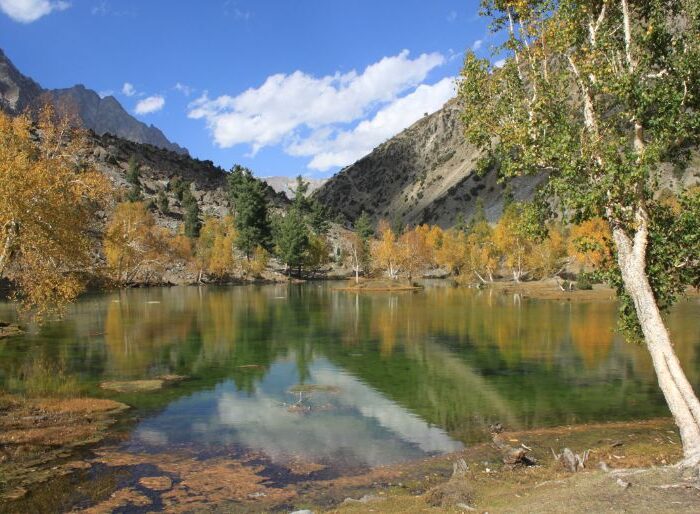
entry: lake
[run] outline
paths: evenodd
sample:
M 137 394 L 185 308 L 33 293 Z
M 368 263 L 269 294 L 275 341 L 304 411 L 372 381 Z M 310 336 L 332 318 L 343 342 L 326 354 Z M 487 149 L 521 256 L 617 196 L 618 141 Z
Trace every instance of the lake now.
M 254 452 L 271 463 L 281 465 L 300 458 L 340 473 L 450 452 L 488 438 L 488 425 L 499 422 L 513 430 L 585 422 L 651 418 L 668 414 L 645 349 L 625 342 L 615 333 L 616 305 L 613 301 L 577 302 L 529 299 L 516 295 L 451 287 L 437 280 L 418 293 L 356 293 L 336 291 L 333 283 L 231 287 L 183 287 L 127 290 L 84 297 L 61 319 L 21 337 L 0 340 L 0 386 L 9 391 L 40 395 L 87 395 L 114 398 L 135 407 L 119 444 L 125 452 L 171 452 L 179 448 L 207 456 L 226 452 Z M 667 318 L 677 350 L 693 386 L 700 386 L 700 301 L 695 297 L 676 306 Z M 119 393 L 99 387 L 104 382 L 149 379 L 165 375 L 180 375 L 188 378 L 153 391 Z M 13 305 L 1 304 L 0 319 L 14 318 Z

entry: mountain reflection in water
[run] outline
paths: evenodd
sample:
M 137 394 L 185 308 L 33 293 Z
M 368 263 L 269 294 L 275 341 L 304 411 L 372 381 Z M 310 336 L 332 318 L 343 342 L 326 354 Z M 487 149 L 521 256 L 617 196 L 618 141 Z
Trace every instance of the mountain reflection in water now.
M 615 332 L 616 304 L 610 301 L 584 303 L 533 300 L 502 294 L 431 285 L 419 293 L 359 295 L 335 290 L 329 283 L 251 287 L 192 287 L 130 290 L 84 297 L 62 320 L 50 323 L 37 332 L 0 341 L 0 384 L 5 390 L 41 395 L 106 395 L 135 406 L 140 418 L 128 439 L 130 447 L 155 449 L 184 445 L 212 448 L 230 446 L 262 452 L 279 461 L 299 455 L 318 461 L 343 462 L 350 466 L 370 466 L 456 450 L 464 444 L 486 439 L 488 425 L 497 421 L 515 429 L 583 422 L 649 418 L 668 414 L 645 348 L 625 343 Z M 667 316 L 675 347 L 693 385 L 700 385 L 700 304 L 696 298 L 678 304 Z M 164 374 L 184 375 L 189 379 L 155 391 L 119 394 L 99 388 L 101 381 L 150 379 Z M 0 303 L 0 320 L 14 317 L 13 306 Z M 323 387 L 292 392 L 297 385 Z

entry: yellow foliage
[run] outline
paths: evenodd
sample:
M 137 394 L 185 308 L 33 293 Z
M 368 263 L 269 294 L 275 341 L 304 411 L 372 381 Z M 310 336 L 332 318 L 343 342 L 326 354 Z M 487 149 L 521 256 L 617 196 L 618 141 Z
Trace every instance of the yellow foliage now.
M 318 268 L 330 262 L 330 257 L 331 249 L 326 237 L 310 234 L 309 239 L 307 253 L 305 260 L 305 265 L 313 270 Z
M 571 227 L 568 248 L 569 255 L 573 258 L 574 262 L 585 268 L 599 269 L 608 265 L 612 262 L 611 241 L 611 233 L 608 224 L 601 218 L 593 218 Z
M 391 279 L 396 279 L 400 270 L 402 256 L 393 231 L 386 220 L 381 220 L 378 225 L 377 231 L 379 235 L 379 241 L 375 242 L 371 250 L 373 259 L 377 266 L 387 270 L 388 274 Z
M 72 300 L 83 291 L 87 275 L 93 272 L 92 243 L 89 236 L 96 211 L 104 208 L 111 191 L 111 185 L 103 175 L 91 168 L 86 168 L 80 157 L 86 150 L 85 133 L 72 127 L 66 119 L 56 120 L 53 109 L 47 106 L 40 113 L 35 124 L 27 114 L 13 118 L 0 111 L 0 276 L 10 277 L 17 286 L 16 296 L 27 309 L 33 308 L 39 316 Z
M 191 245 L 184 235 L 173 235 L 165 228 L 156 226 L 154 219 L 143 202 L 118 204 L 106 229 L 104 239 L 105 254 L 108 266 L 112 271 L 116 280 L 123 283 L 129 283 L 139 275 L 146 279 L 153 278 L 154 274 L 160 273 L 166 265 L 181 261 L 188 262 L 191 257 Z
M 248 276 L 259 277 L 267 267 L 269 259 L 269 254 L 263 247 L 257 246 L 254 250 L 251 258 L 242 260 L 242 264 L 243 272 Z
M 228 216 L 222 219 L 207 217 L 202 226 L 197 246 L 197 257 L 200 267 L 216 277 L 221 277 L 233 273 L 236 266 L 236 262 L 234 246 L 236 235 L 232 217 Z

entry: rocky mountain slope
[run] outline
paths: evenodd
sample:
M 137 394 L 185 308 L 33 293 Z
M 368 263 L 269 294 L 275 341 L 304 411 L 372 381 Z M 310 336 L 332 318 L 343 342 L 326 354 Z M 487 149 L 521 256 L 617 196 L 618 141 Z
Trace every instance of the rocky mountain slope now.
M 172 181 L 177 177 L 190 184 L 190 188 L 199 205 L 202 215 L 221 217 L 227 215 L 230 211 L 226 185 L 227 172 L 210 161 L 195 159 L 189 156 L 166 150 L 150 145 L 135 143 L 109 134 L 99 135 L 95 134 L 89 139 L 87 161 L 109 178 L 118 189 L 126 190 L 130 188 L 125 176 L 132 156 L 139 165 L 140 181 L 144 202 L 155 201 L 159 192 L 163 190 L 168 198 L 169 208 L 167 213 L 162 213 L 155 206 L 151 209 L 160 225 L 175 229 L 178 223 L 183 220 L 184 210 L 171 188 Z M 275 207 L 283 207 L 287 202 L 286 197 L 267 186 L 267 197 Z
M 296 178 L 291 176 L 271 176 L 261 178 L 277 192 L 283 193 L 290 199 L 293 195 L 293 191 L 296 186 Z M 304 177 L 304 179 L 309 185 L 309 193 L 313 192 L 322 186 L 328 179 L 317 179 Z
M 487 217 L 490 221 L 496 221 L 502 213 L 504 184 L 499 181 L 495 171 L 482 176 L 474 172 L 478 151 L 465 140 L 461 120 L 461 111 L 457 100 L 453 99 L 438 111 L 421 119 L 399 134 L 374 149 L 371 153 L 339 172 L 316 191 L 314 196 L 332 212 L 351 222 L 364 210 L 375 220 L 382 218 L 400 221 L 407 224 L 431 223 L 446 227 L 452 226 L 460 214 L 468 221 L 480 197 L 483 201 Z M 676 189 L 700 183 L 700 159 L 696 154 L 693 166 L 684 173 L 678 174 L 669 169 L 662 173 L 660 188 Z M 529 200 L 544 178 L 536 176 L 512 179 L 510 186 L 515 200 Z
M 82 85 L 77 85 L 70 88 L 49 90 L 43 88 L 30 78 L 25 76 L 18 70 L 4 53 L 0 49 L 0 109 L 12 114 L 16 114 L 38 108 L 48 100 L 63 110 L 76 115 L 85 127 L 100 135 L 108 133 L 134 142 L 148 144 L 182 154 L 187 154 L 187 150 L 169 141 L 157 127 L 144 124 L 129 114 L 113 96 L 102 98 L 95 92 Z

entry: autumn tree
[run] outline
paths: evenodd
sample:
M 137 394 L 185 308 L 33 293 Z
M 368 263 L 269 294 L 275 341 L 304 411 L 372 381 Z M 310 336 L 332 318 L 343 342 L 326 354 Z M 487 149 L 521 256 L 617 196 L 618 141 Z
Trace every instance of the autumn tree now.
M 613 261 L 612 242 L 611 234 L 609 226 L 603 218 L 595 217 L 581 222 L 572 226 L 570 230 L 568 245 L 568 252 L 574 262 L 584 269 L 593 270 L 603 270 L 609 268 Z
M 377 231 L 379 239 L 374 245 L 371 250 L 373 259 L 377 266 L 385 269 L 390 279 L 396 280 L 402 267 L 402 259 L 404 255 L 400 250 L 394 231 L 386 220 L 381 220 L 378 225 Z
M 112 270 L 115 280 L 123 284 L 132 283 L 138 279 L 145 281 L 158 281 L 164 268 L 177 262 L 186 263 L 191 259 L 191 246 L 187 237 L 173 234 L 166 228 L 157 226 L 153 217 L 143 202 L 128 202 L 118 204 L 106 228 L 104 239 L 104 247 L 108 267 Z
M 643 338 L 651 355 L 662 392 L 680 430 L 684 453 L 683 465 L 700 466 L 700 403 L 675 353 L 662 313 L 688 284 L 699 281 L 700 271 L 696 200 L 683 193 L 681 198 L 697 221 L 686 225 L 654 196 L 656 179 L 664 161 L 681 168 L 688 164 L 689 149 L 700 142 L 700 4 L 695 0 L 563 0 L 558 2 L 493 0 L 482 0 L 482 11 L 492 19 L 492 30 L 505 33 L 500 51 L 510 55 L 500 69 L 470 52 L 466 58 L 460 88 L 468 139 L 483 151 L 484 159 L 496 164 L 504 176 L 546 172 L 548 193 L 557 199 L 563 211 L 574 214 L 578 221 L 600 216 L 609 226 L 616 258 L 608 276 L 620 294 L 622 324 L 630 338 Z M 681 230 L 674 230 L 673 219 L 678 219 Z
M 455 227 L 444 232 L 440 246 L 435 252 L 435 260 L 438 265 L 445 268 L 454 276 L 460 276 L 467 263 L 467 254 L 466 250 L 467 244 L 467 235 L 463 229 Z
M 530 205 L 521 203 L 510 203 L 494 229 L 493 236 L 494 243 L 503 256 L 504 264 L 511 272 L 514 280 L 518 282 L 532 271 L 536 267 L 533 261 L 533 250 L 538 241 L 538 224 L 535 219 Z
M 231 274 L 235 271 L 237 264 L 235 256 L 235 244 L 236 234 L 232 217 L 228 216 L 222 219 L 211 216 L 204 219 L 196 245 L 196 256 L 200 269 L 217 278 L 221 278 Z
M 431 232 L 431 228 L 426 225 L 422 225 L 410 230 L 405 230 L 398 240 L 396 245 L 398 248 L 398 260 L 402 265 L 403 270 L 408 276 L 409 282 L 414 277 L 427 268 L 434 262 L 433 252 L 434 248 L 432 243 L 437 237 L 435 232 Z
M 39 316 L 50 310 L 57 309 L 76 298 L 84 289 L 88 276 L 96 270 L 92 255 L 94 242 L 91 238 L 97 211 L 104 209 L 112 187 L 104 176 L 83 162 L 80 156 L 86 153 L 86 134 L 72 127 L 67 119 L 57 119 L 52 109 L 46 106 L 39 114 L 36 123 L 26 115 L 12 118 L 0 111 L 0 277 L 9 278 L 15 286 L 15 296 L 28 309 L 32 309 Z
M 502 257 L 502 253 L 495 241 L 494 236 L 494 230 L 486 221 L 482 221 L 473 225 L 468 233 L 465 237 L 465 258 L 464 269 L 478 278 L 481 283 L 493 282 L 495 274 L 499 267 Z

